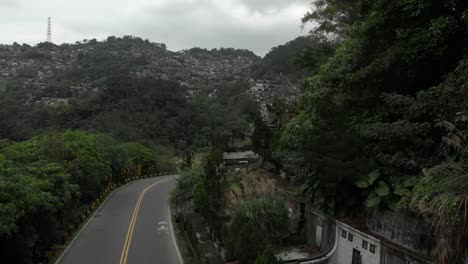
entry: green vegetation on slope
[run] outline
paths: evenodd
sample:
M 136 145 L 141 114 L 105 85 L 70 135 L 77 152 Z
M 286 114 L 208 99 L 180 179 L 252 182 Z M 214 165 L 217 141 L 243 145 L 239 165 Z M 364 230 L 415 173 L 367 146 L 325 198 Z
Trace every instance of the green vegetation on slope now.
M 436 223 L 440 232 L 436 232 L 438 244 L 436 256 L 440 263 L 460 263 L 463 253 L 463 233 L 457 232 L 466 222 L 466 189 L 462 190 L 452 182 L 461 182 L 466 169 L 466 153 L 462 151 L 466 137 L 465 133 L 466 119 L 467 69 L 466 52 L 468 48 L 468 3 L 464 1 L 413 0 L 351 1 L 324 0 L 315 2 L 316 10 L 304 16 L 304 22 L 318 22 L 317 34 L 325 32 L 341 43 L 331 57 L 319 66 L 317 73 L 306 80 L 306 89 L 298 104 L 297 114 L 283 130 L 275 156 L 280 159 L 285 169 L 299 177 L 304 185 L 308 198 L 314 205 L 331 214 L 340 215 L 352 214 L 362 207 L 408 208 L 403 201 L 409 200 L 409 206 L 417 213 L 423 212 L 429 221 Z M 447 186 L 445 190 L 430 188 L 434 185 Z
M 300 79 L 306 77 L 312 71 L 326 58 L 332 54 L 336 45 L 334 42 L 327 41 L 325 37 L 318 35 L 310 35 L 308 36 L 301 36 L 289 42 L 271 49 L 260 62 L 259 62 L 252 67 L 254 77 L 258 79 L 274 79 L 281 75 L 287 76 L 293 79 Z
M 199 213 L 210 227 L 221 237 L 229 254 L 236 256 L 240 263 L 252 264 L 257 263 L 276 263 L 270 261 L 275 258 L 271 250 L 271 245 L 280 245 L 288 235 L 287 228 L 288 218 L 286 209 L 282 203 L 273 197 L 262 197 L 258 187 L 263 182 L 252 174 L 249 179 L 242 172 L 238 172 L 249 185 L 244 187 L 235 186 L 238 179 L 234 179 L 234 175 L 221 174 L 218 169 L 222 161 L 222 151 L 216 147 L 211 147 L 200 151 L 196 154 L 191 164 L 182 170 L 178 185 L 173 194 L 172 203 L 177 203 L 177 197 L 182 198 L 189 192 L 193 194 L 193 200 L 195 207 L 195 211 Z M 232 193 L 232 187 L 242 190 L 235 194 L 236 202 L 231 204 L 229 208 L 225 207 L 229 203 L 226 199 L 227 193 Z
M 6 91 L 0 94 L 0 138 L 8 138 L 16 140 L 24 140 L 51 130 L 60 131 L 71 128 L 111 134 L 121 139 L 142 142 L 150 141 L 154 144 L 173 148 L 177 151 L 193 150 L 208 145 L 212 139 L 239 134 L 239 131 L 245 131 L 258 114 L 257 105 L 248 93 L 248 83 L 237 81 L 220 85 L 216 97 L 209 97 L 204 94 L 187 99 L 187 88 L 182 86 L 175 82 L 149 78 L 141 79 L 134 79 L 129 73 L 123 74 L 113 73 L 100 81 L 106 89 L 101 92 L 71 99 L 67 105 L 49 106 L 29 101 L 29 94 L 34 92 L 17 83 L 9 82 Z M 57 89 L 64 86 L 57 84 Z

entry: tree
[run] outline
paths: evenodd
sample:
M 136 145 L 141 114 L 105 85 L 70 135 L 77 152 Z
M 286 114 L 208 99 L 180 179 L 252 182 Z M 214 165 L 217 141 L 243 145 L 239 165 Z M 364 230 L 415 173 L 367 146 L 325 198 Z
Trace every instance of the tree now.
M 336 207 L 353 208 L 361 197 L 351 194 L 367 191 L 355 189 L 354 182 L 375 170 L 380 170 L 382 186 L 397 186 L 403 183 L 406 177 L 417 177 L 422 168 L 429 167 L 441 161 L 436 152 L 440 143 L 440 131 L 432 121 L 444 117 L 454 109 L 452 101 L 462 94 L 456 87 L 465 79 L 460 77 L 447 78 L 448 85 L 437 86 L 456 68 L 463 57 L 467 30 L 462 18 L 466 5 L 460 1 L 428 1 L 318 1 L 315 15 L 309 14 L 308 18 L 326 27 L 331 25 L 333 30 L 348 29 L 334 55 L 320 65 L 316 73 L 306 80 L 306 87 L 298 105 L 298 113 L 283 130 L 277 155 L 282 159 L 286 169 L 304 179 L 306 192 L 318 193 L 321 199 L 311 198 L 331 207 L 333 213 L 339 213 Z M 350 191 L 349 199 L 340 199 L 339 194 L 346 193 L 346 189 Z M 395 190 L 390 188 L 391 196 Z M 430 65 L 439 65 L 435 69 Z
M 282 45 L 273 48 L 266 54 L 264 58 L 252 67 L 254 77 L 258 79 L 274 79 L 278 78 L 278 75 L 284 75 L 289 77 L 294 80 L 298 80 L 303 78 L 310 74 L 310 70 L 316 69 L 321 62 L 333 54 L 336 44 L 320 35 L 310 35 L 306 36 L 301 36 Z
M 219 219 L 219 214 L 222 203 L 221 199 L 222 197 L 222 189 L 221 178 L 218 172 L 218 166 L 222 160 L 222 151 L 213 147 L 211 147 L 205 152 L 202 163 L 202 174 L 200 183 L 194 191 L 197 206 L 199 207 L 202 215 L 211 227 L 216 230 L 220 230 L 221 226 Z
M 335 34 L 335 37 L 343 39 L 345 38 L 348 32 L 353 25 L 357 25 L 368 13 L 367 12 L 372 4 L 370 1 L 354 0 L 320 0 L 313 3 L 314 7 L 313 11 L 307 12 L 302 19 L 303 24 L 310 23 L 317 23 L 318 25 L 313 31 L 317 33 Z
M 269 129 L 267 125 L 260 119 L 262 118 L 257 118 L 255 124 L 255 128 L 254 132 L 252 136 L 252 144 L 253 150 L 261 156 L 264 160 L 269 161 L 272 157 L 273 132 Z

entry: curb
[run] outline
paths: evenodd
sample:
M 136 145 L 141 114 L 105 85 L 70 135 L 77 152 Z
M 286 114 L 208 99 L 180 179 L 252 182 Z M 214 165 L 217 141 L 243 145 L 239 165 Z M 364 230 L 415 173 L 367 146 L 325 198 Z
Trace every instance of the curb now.
M 174 246 L 175 246 L 179 260 L 179 263 L 184 264 L 184 261 L 179 248 L 173 227 L 172 216 L 171 207 L 170 205 L 168 209 L 169 213 L 169 221 L 170 229 Z

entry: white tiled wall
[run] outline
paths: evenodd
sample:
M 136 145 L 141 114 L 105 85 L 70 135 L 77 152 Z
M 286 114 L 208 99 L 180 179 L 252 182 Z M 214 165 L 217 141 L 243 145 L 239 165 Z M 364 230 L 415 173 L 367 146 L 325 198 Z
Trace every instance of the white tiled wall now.
M 337 249 L 332 259 L 331 263 L 338 264 L 351 264 L 352 262 L 353 249 L 357 249 L 361 253 L 362 259 L 362 264 L 380 264 L 380 253 L 381 249 L 380 242 L 376 239 L 365 234 L 344 224 L 337 222 L 338 228 L 338 242 Z M 363 240 L 368 242 L 367 249 L 362 248 L 362 244 Z M 370 252 L 370 248 L 371 244 L 375 246 L 375 253 Z M 353 236 L 353 241 L 349 241 L 348 237 L 351 233 Z M 346 231 L 346 238 L 343 238 L 342 234 L 343 230 Z

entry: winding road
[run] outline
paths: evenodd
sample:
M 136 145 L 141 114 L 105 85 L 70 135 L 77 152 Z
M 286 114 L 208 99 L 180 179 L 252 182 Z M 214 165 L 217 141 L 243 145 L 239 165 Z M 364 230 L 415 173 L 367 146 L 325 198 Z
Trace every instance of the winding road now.
M 175 264 L 183 263 L 173 233 L 170 216 L 169 205 L 169 194 L 176 184 L 175 176 L 162 176 L 139 180 L 126 185 L 112 193 L 81 230 L 56 262 L 56 264 L 118 264 L 142 264 L 146 263 Z

